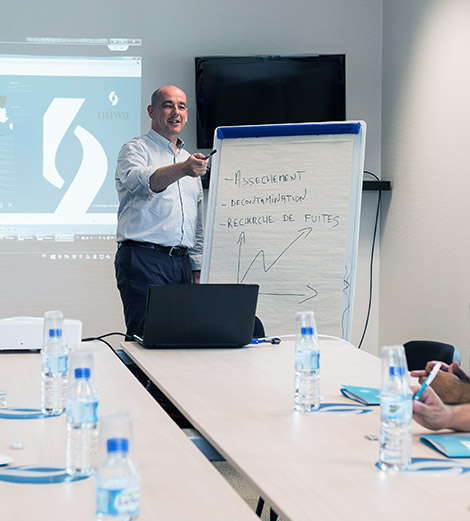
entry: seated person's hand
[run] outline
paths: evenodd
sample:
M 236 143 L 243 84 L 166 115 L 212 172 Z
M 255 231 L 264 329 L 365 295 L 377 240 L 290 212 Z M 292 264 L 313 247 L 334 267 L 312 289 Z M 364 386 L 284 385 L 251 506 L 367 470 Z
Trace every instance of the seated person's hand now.
M 437 430 L 450 427 L 453 422 L 454 413 L 453 409 L 442 402 L 442 401 L 432 388 L 428 387 L 417 401 L 413 400 L 413 419 L 425 427 L 432 430 Z M 413 393 L 416 394 L 420 387 L 418 386 L 412 386 Z
M 454 362 L 449 366 L 448 371 L 450 372 L 457 376 L 459 379 L 465 382 L 469 382 L 470 384 L 470 378 L 468 374 L 464 371 L 458 363 L 459 362 Z
M 413 377 L 419 378 L 420 385 L 421 384 L 422 384 L 429 373 L 430 373 L 436 362 L 437 361 L 431 361 L 426 364 L 426 365 L 425 369 L 420 370 L 416 370 L 410 371 L 410 376 Z M 449 371 L 449 366 L 441 361 L 441 366 L 440 371 L 447 372 Z
M 443 402 L 449 404 L 453 404 L 470 403 L 470 379 L 457 362 L 453 362 L 450 366 L 443 363 L 431 386 L 435 391 Z M 427 364 L 425 370 L 410 371 L 410 376 L 419 378 L 419 382 L 422 384 L 429 373 L 430 373 L 436 362 L 432 361 Z

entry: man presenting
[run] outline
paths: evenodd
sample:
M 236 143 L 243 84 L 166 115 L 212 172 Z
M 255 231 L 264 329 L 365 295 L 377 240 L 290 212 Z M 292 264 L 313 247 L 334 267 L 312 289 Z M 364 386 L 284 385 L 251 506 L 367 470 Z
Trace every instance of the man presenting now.
M 198 283 L 202 259 L 203 237 L 202 214 L 203 195 L 200 177 L 207 171 L 207 161 L 204 155 L 197 153 L 191 155 L 183 149 L 184 145 L 179 136 L 187 121 L 186 94 L 175 86 L 166 86 L 155 91 L 147 110 L 152 122 L 151 129 L 147 134 L 125 143 L 119 154 L 115 178 L 120 203 L 118 213 L 117 237 L 118 247 L 115 259 L 117 285 L 122 299 L 128 337 L 137 333 L 145 314 L 148 285 L 155 284 Z

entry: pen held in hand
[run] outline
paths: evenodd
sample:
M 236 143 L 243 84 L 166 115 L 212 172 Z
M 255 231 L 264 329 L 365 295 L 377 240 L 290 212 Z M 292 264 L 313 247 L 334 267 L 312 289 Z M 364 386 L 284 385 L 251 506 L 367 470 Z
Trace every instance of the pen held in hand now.
M 206 160 L 208 159 L 218 151 L 215 149 L 213 150 L 207 155 L 206 155 L 204 159 Z
M 424 391 L 432 382 L 436 376 L 441 366 L 441 362 L 437 362 L 429 374 L 419 390 L 414 397 L 413 400 L 418 400 L 421 396 Z

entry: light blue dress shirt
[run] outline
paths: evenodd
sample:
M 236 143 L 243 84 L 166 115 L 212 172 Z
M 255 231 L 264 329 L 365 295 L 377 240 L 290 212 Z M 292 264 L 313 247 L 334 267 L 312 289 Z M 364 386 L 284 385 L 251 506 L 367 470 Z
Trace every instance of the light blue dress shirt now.
M 158 168 L 184 161 L 190 156 L 183 148 L 184 144 L 179 138 L 176 154 L 171 143 L 152 129 L 145 135 L 131 140 L 123 145 L 119 154 L 115 177 L 120 204 L 118 210 L 117 241 L 130 240 L 153 243 L 165 246 L 181 246 L 189 248 L 192 270 L 200 270 L 202 261 L 203 237 L 203 194 L 201 179 L 185 176 L 162 191 L 157 193 L 151 191 L 149 187 L 149 178 Z

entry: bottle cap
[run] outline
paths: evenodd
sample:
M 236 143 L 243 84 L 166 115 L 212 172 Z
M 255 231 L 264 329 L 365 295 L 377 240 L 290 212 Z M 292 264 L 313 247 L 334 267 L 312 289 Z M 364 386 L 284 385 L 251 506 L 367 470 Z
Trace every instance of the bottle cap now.
M 313 335 L 313 328 L 311 327 L 302 327 L 301 330 L 301 334 L 304 335 Z
M 122 452 L 127 453 L 128 451 L 128 439 L 126 438 L 111 438 L 107 440 L 107 449 L 108 453 L 115 452 Z
M 401 366 L 390 366 L 389 370 L 389 374 L 392 376 L 401 376 L 405 375 L 405 367 Z
M 383 346 L 381 350 L 382 368 L 382 389 L 387 386 L 390 376 L 405 376 L 407 369 L 407 361 L 404 346 L 402 345 L 391 345 L 387 346 Z
M 75 368 L 75 370 L 74 372 L 75 378 L 90 378 L 90 373 L 91 375 L 90 368 L 84 368 L 78 367 L 80 368 Z
M 49 329 L 49 336 L 52 337 L 61 337 L 62 335 L 62 330 L 60 329 Z

